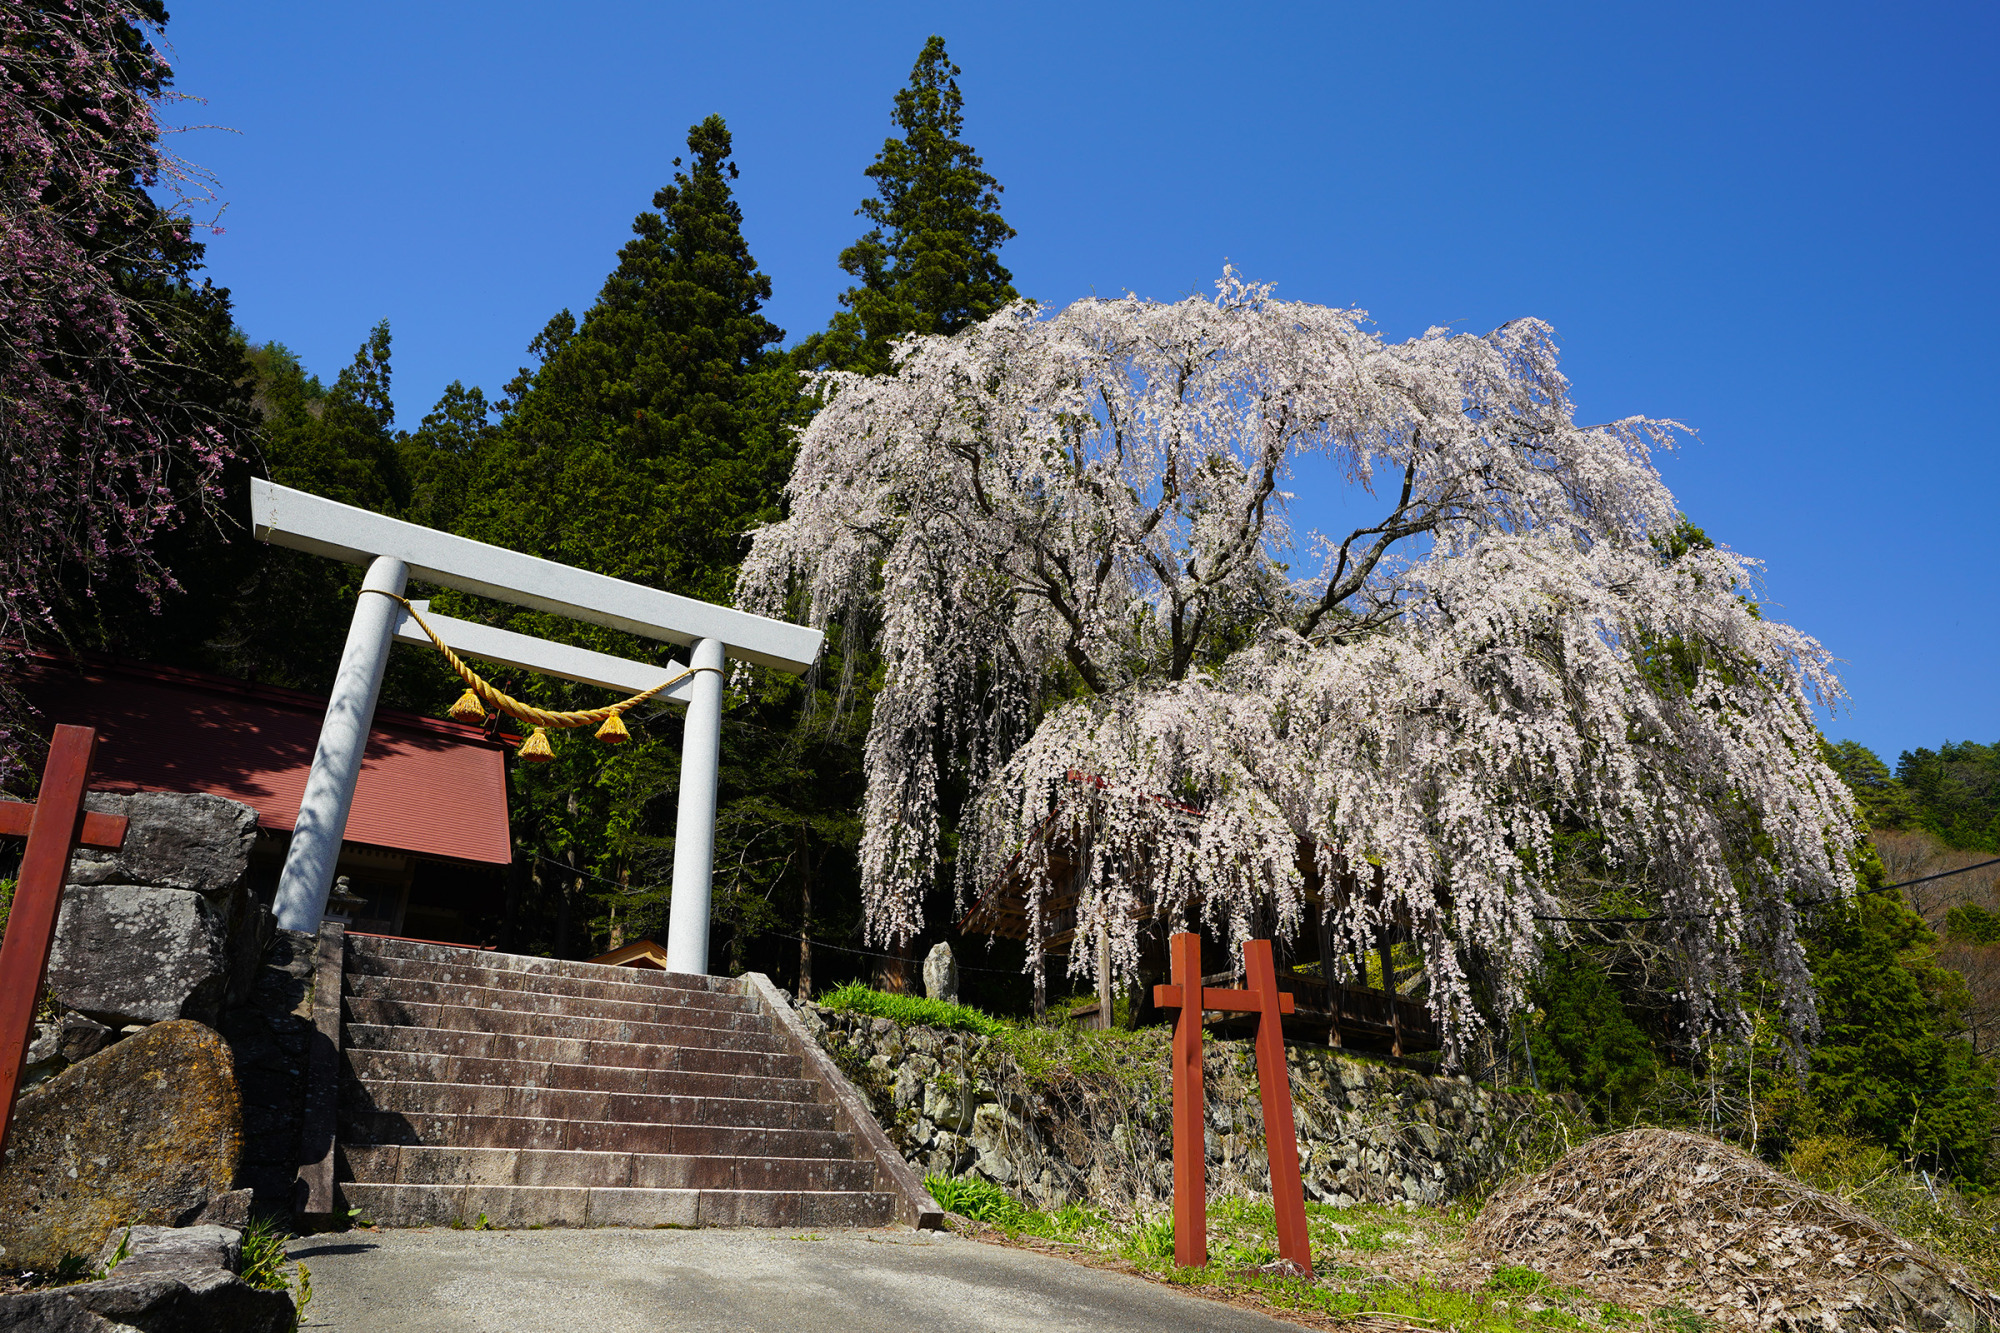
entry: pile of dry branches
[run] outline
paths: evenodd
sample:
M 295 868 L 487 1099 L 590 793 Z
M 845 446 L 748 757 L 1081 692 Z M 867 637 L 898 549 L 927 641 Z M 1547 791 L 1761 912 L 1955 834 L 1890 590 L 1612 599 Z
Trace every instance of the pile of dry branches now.
M 1506 1186 L 1488 1202 L 1468 1237 L 1476 1251 L 1642 1307 L 1680 1304 L 1732 1326 L 1768 1330 L 1986 1330 L 2000 1328 L 2000 1297 L 1980 1287 L 1964 1269 L 1928 1253 L 1839 1200 L 1793 1181 L 1725 1143 L 1688 1133 L 1643 1128 L 1600 1138 L 1564 1156 L 1549 1170 Z

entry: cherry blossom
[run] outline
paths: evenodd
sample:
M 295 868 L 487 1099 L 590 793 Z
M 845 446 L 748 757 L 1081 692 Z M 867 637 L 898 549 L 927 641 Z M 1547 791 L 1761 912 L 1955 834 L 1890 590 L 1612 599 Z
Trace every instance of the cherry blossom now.
M 955 336 L 907 339 L 893 376 L 821 375 L 822 407 L 803 434 L 783 520 L 757 532 L 738 587 L 745 607 L 871 627 L 885 670 L 867 741 L 863 893 L 875 938 L 909 939 L 944 858 L 940 787 L 954 768 L 970 783 L 955 860 L 961 901 L 1013 867 L 1044 877 L 1051 809 L 1082 856 L 1078 935 L 1108 930 L 1116 971 L 1137 967 L 1139 907 L 1228 937 L 1299 931 L 1308 879 L 1359 868 L 1383 887 L 1338 904 L 1338 928 L 1360 946 L 1388 919 L 1408 922 L 1424 955 L 1429 998 L 1455 1043 L 1482 1020 L 1467 971 L 1475 952 L 1506 1010 L 1564 925 L 1552 873 L 1559 830 L 1586 827 L 1672 924 L 1694 995 L 1727 996 L 1751 956 L 1773 969 L 1797 1027 L 1813 1024 L 1810 981 L 1796 937 L 1801 905 L 1852 891 L 1853 808 L 1820 755 L 1810 707 L 1841 697 L 1823 648 L 1755 603 L 1755 564 L 1728 551 L 1672 541 L 1683 522 L 1650 457 L 1684 428 L 1644 417 L 1579 426 L 1550 328 L 1524 319 L 1479 336 L 1436 329 L 1402 344 L 1380 338 L 1360 312 L 1286 301 L 1226 270 L 1213 300 L 1084 300 L 1048 317 L 1023 303 Z M 1330 473 L 1375 502 L 1369 519 L 1343 535 L 1293 532 L 1288 484 Z M 1072 969 L 1092 970 L 1095 950 L 1074 951 Z

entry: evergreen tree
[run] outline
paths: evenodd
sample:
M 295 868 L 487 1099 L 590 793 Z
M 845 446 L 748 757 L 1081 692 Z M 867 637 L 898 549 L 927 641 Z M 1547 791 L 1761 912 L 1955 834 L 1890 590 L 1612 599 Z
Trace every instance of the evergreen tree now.
M 634 221 L 633 236 L 579 328 L 566 311 L 554 319 L 532 346 L 542 364 L 517 380 L 487 490 L 467 515 L 473 534 L 502 545 L 707 600 L 726 601 L 747 529 L 773 516 L 790 457 L 783 417 L 796 393 L 796 374 L 769 353 L 784 335 L 760 313 L 772 290 L 741 236 L 741 210 L 732 197 L 731 137 L 721 117 L 712 116 L 689 130 L 689 163 Z
M 1555 958 L 1533 989 L 1532 996 L 1542 1019 L 1527 1032 L 1538 1077 L 1545 1088 L 1579 1094 L 1602 1123 L 1629 1123 L 1657 1075 L 1658 1063 L 1648 1037 L 1630 1013 L 1604 968 L 1585 949 L 1573 949 Z
M 1852 739 L 1835 743 L 1822 743 L 1823 755 L 1853 793 L 1871 829 L 1909 829 L 1917 826 L 1918 813 L 1908 790 L 1873 751 Z
M 410 501 L 404 516 L 410 521 L 445 532 L 457 529 L 498 431 L 490 422 L 492 408 L 481 389 L 453 380 L 415 432 L 401 438 L 402 469 L 409 479 Z
M 1936 751 L 1924 748 L 1901 753 L 1896 774 L 1917 808 L 1917 825 L 1935 834 L 1953 848 L 2000 852 L 2000 744 L 1984 745 L 1973 742 L 1947 742 Z
M 1963 978 L 1936 963 L 1937 936 L 1895 895 L 1875 893 L 1833 908 L 1809 945 L 1824 1029 L 1811 1058 L 1811 1075 L 1802 1100 L 1780 1094 L 1774 1106 L 1792 1134 L 1838 1131 L 1886 1146 L 1905 1158 L 1969 1181 L 1989 1178 L 1989 1140 L 2000 1114 L 1993 1093 L 1995 1070 L 1963 1037 L 1968 996 Z
M 727 126 L 713 115 L 689 130 L 687 161 L 640 216 L 596 302 L 579 321 L 567 310 L 552 318 L 529 348 L 539 363 L 511 383 L 476 493 L 467 501 L 458 530 L 479 539 L 704 600 L 728 602 L 748 529 L 775 517 L 790 461 L 789 419 L 798 409 L 798 372 L 774 348 L 784 335 L 760 313 L 772 290 L 743 239 Z M 581 735 L 557 739 L 555 763 L 515 770 L 515 829 L 535 873 L 510 908 L 510 945 L 575 956 L 665 927 L 678 780 L 680 712 L 659 706 L 634 719 L 633 742 L 611 750 Z M 749 706 L 735 706 L 725 720 L 715 916 L 735 927 L 716 956 L 740 958 L 747 932 L 777 924 L 770 903 L 781 879 L 826 858 L 843 825 L 811 753 L 788 740 L 809 690 L 797 682 L 759 679 Z M 468 611 L 531 633 L 642 660 L 663 660 L 673 651 L 662 644 L 512 607 Z M 505 687 L 555 708 L 603 703 L 601 691 L 525 676 Z M 472 430 L 469 401 L 441 406 L 434 432 Z M 428 464 L 442 478 L 444 459 Z
M 879 374 L 891 369 L 891 343 L 908 334 L 951 334 L 998 311 L 1018 296 L 996 251 L 1016 234 L 999 213 L 1001 186 L 983 168 L 981 157 L 963 140 L 963 101 L 943 38 L 932 35 L 920 53 L 907 87 L 896 94 L 892 118 L 902 137 L 889 137 L 866 175 L 874 182 L 877 196 L 863 201 L 857 212 L 876 225 L 838 257 L 843 270 L 861 281 L 840 296 L 843 307 L 826 331 L 807 340 L 798 350 L 801 364 Z

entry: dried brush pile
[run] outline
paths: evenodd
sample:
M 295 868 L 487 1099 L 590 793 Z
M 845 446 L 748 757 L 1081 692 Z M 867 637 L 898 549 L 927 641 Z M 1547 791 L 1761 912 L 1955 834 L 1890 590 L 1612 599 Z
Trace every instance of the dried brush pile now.
M 1642 1128 L 1597 1139 L 1567 1154 L 1548 1170 L 1507 1185 L 1490 1199 L 1467 1237 L 1476 1251 L 1502 1262 L 1532 1266 L 1557 1280 L 1589 1287 L 1632 1305 L 1690 1307 L 1726 1326 L 1767 1330 L 1849 1330 L 1974 1333 L 2000 1328 L 2000 1297 L 1978 1285 L 1964 1268 L 1931 1255 L 1842 1201 L 1791 1180 L 1725 1143 L 1689 1133 Z

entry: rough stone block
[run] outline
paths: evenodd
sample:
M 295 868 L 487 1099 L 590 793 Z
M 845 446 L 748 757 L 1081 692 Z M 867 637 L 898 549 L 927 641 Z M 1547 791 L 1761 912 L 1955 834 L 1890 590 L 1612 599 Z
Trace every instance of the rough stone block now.
M 959 970 L 953 953 L 948 943 L 941 941 L 928 953 L 923 965 L 923 977 L 926 994 L 929 998 L 956 1003 L 960 998 Z
M 19 1098 L 0 1186 L 0 1252 L 7 1267 L 50 1268 L 65 1254 L 94 1254 L 112 1233 L 130 1223 L 169 1224 L 195 1215 L 213 1196 L 229 1190 L 241 1147 L 241 1110 L 228 1048 L 216 1033 L 191 1021 L 160 1023 L 63 1071 Z
M 213 1025 L 219 1015 L 228 979 L 227 922 L 202 894 L 183 889 L 125 885 L 74 885 L 66 887 L 48 971 L 48 985 L 62 1005 L 114 1026 L 154 1023 L 189 1017 Z
M 223 797 L 204 794 L 166 793 L 89 793 L 84 804 L 91 811 L 125 816 L 130 822 L 123 846 L 117 850 L 80 849 L 73 856 L 67 880 L 76 884 L 122 884 L 177 888 L 214 896 L 234 890 L 245 873 L 256 834 L 257 816 L 250 807 Z

